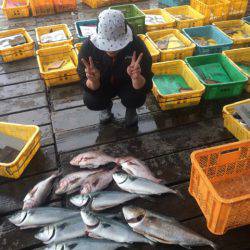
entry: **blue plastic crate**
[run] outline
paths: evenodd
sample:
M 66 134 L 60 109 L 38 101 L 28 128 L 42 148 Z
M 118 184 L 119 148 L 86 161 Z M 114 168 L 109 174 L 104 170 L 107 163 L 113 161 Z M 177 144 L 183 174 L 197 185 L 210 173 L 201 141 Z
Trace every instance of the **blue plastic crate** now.
M 190 4 L 190 0 L 158 0 L 159 3 L 164 5 L 171 6 L 169 7 L 184 5 L 188 5 Z
M 232 48 L 233 42 L 230 38 L 216 27 L 213 25 L 209 25 L 205 26 L 199 27 L 186 28 L 182 30 L 185 36 L 187 36 L 192 42 L 196 44 L 196 48 L 195 55 L 199 55 L 216 53 L 220 53 L 225 50 L 228 50 Z M 202 46 L 197 43 L 193 40 L 193 37 L 204 37 L 206 38 L 215 40 L 217 44 L 215 45 L 206 46 Z
M 81 30 L 80 31 L 80 26 L 91 26 L 95 25 L 96 27 L 97 23 L 97 20 L 96 19 L 93 19 L 89 20 L 79 21 L 75 22 L 75 26 L 77 34 L 77 38 L 78 37 L 80 41 L 83 41 L 88 38 L 87 36 L 83 36 Z
M 243 19 L 246 23 L 250 24 L 250 16 L 246 16 L 248 17 L 244 17 Z

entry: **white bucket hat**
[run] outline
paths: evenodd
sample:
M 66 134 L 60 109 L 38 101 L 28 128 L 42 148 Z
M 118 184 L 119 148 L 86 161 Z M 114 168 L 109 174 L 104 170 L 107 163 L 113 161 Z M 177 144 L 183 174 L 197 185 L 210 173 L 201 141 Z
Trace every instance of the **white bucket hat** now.
M 93 44 L 99 49 L 105 51 L 117 51 L 123 49 L 129 42 L 133 41 L 133 34 L 131 29 L 126 23 L 124 15 L 121 11 L 110 9 L 102 11 L 99 15 L 98 20 L 98 25 L 96 33 L 93 34 L 90 39 Z

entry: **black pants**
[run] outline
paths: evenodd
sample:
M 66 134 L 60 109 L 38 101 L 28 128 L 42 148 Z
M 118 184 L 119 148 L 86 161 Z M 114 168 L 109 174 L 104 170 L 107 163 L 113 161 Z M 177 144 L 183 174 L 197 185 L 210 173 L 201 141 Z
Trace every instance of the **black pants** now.
M 91 110 L 97 111 L 106 109 L 112 105 L 112 100 L 115 96 L 119 96 L 123 105 L 127 108 L 138 108 L 142 106 L 145 102 L 146 100 L 146 93 L 142 90 L 137 90 L 135 89 L 131 86 L 127 84 L 123 84 L 116 86 L 112 86 L 111 84 L 107 84 L 106 86 L 96 91 L 88 91 L 84 90 L 83 93 L 83 97 L 85 105 Z

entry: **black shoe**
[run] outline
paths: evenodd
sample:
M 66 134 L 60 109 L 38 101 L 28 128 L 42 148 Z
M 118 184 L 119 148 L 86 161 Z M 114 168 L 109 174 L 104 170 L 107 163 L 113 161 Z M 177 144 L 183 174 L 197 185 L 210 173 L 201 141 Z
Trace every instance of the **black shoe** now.
M 111 113 L 112 106 L 112 104 L 110 107 L 104 110 L 101 110 L 99 114 L 99 119 L 101 124 L 107 124 L 107 123 L 111 122 L 114 116 L 112 112 Z
M 138 124 L 138 116 L 136 110 L 137 109 L 127 108 L 126 111 L 125 120 L 125 124 L 128 129 L 128 127 L 137 126 Z

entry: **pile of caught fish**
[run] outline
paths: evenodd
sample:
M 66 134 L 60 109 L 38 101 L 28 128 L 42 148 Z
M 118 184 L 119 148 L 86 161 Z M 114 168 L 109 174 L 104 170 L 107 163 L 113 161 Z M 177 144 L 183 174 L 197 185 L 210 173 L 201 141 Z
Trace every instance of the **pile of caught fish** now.
M 131 206 L 124 206 L 122 210 L 125 220 L 114 215 L 100 213 L 100 211 L 120 205 L 140 197 L 145 198 L 151 195 L 159 195 L 167 193 L 172 193 L 181 196 L 179 192 L 169 188 L 162 184 L 162 180 L 155 177 L 148 167 L 141 161 L 133 157 L 128 157 L 114 158 L 101 152 L 88 152 L 79 155 L 72 159 L 71 165 L 83 168 L 83 170 L 68 174 L 61 178 L 56 186 L 55 194 L 71 194 L 77 192 L 81 193 L 70 197 L 70 202 L 82 210 L 57 207 L 42 207 L 48 196 L 55 185 L 55 180 L 60 177 L 61 173 L 56 173 L 35 185 L 33 189 L 25 196 L 22 210 L 9 217 L 9 221 L 22 229 L 42 227 L 34 237 L 40 240 L 47 245 L 46 249 L 55 250 L 61 249 L 87 250 L 91 249 L 100 250 L 113 250 L 122 247 L 128 247 L 133 243 L 145 243 L 153 245 L 157 243 L 176 244 L 184 247 L 209 245 L 215 249 L 217 245 L 185 227 L 173 218 L 158 214 L 139 207 Z M 122 191 L 103 191 L 113 180 Z M 110 162 L 115 166 L 110 169 Z

